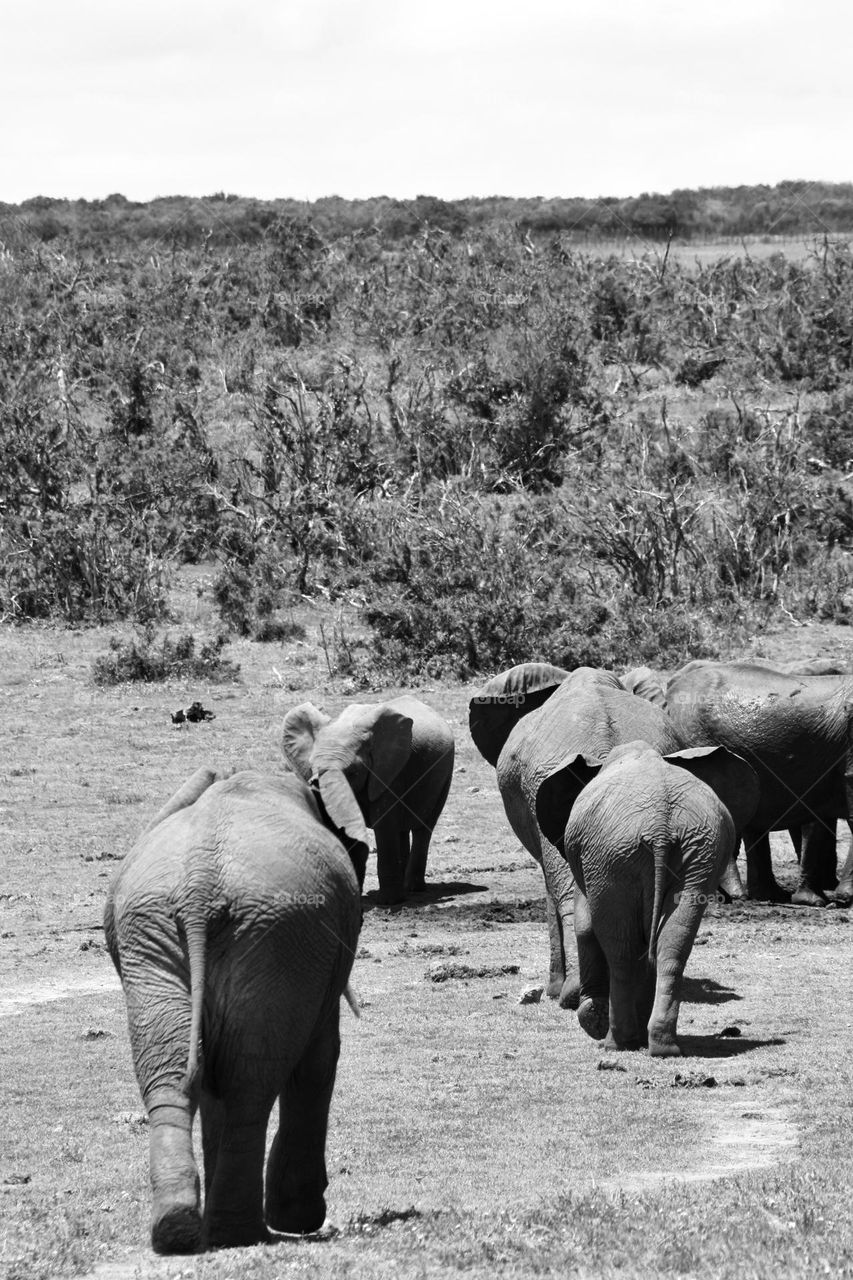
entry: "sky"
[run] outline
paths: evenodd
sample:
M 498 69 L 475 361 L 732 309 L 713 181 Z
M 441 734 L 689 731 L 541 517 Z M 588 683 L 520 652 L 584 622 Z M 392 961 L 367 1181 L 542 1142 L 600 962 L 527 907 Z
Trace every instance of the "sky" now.
M 260 198 L 467 196 L 624 196 L 689 187 L 767 183 L 788 179 L 853 181 L 853 77 L 850 67 L 853 9 L 843 0 L 525 0 L 257 0 L 22 0 L 4 6 L 0 57 L 0 201 L 15 203 L 34 195 L 99 198 L 118 191 L 134 201 L 175 194 L 202 196 L 221 191 Z

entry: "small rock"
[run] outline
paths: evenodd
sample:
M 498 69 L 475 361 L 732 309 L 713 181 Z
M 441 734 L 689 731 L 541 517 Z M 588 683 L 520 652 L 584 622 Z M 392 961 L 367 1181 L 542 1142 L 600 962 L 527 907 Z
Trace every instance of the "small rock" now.
M 111 1036 L 111 1033 L 99 1028 L 89 1028 L 80 1035 L 79 1039 L 85 1041 L 92 1041 Z
M 733 1038 L 740 1037 L 742 1033 L 740 1028 L 735 1025 L 729 1025 L 725 1027 L 718 1033 L 720 1037 L 728 1037 Z
M 621 1062 L 608 1058 L 600 1058 L 597 1064 L 597 1070 L 602 1071 L 614 1071 L 625 1072 L 626 1068 Z M 651 1082 L 638 1080 L 637 1084 L 650 1084 Z
M 3 1179 L 3 1185 L 13 1186 L 14 1185 L 25 1185 L 31 1182 L 31 1175 L 17 1172 L 13 1172 Z
M 532 985 L 523 989 L 518 998 L 518 1003 L 522 1005 L 533 1004 L 538 1004 L 541 1000 L 544 989 L 542 986 Z
M 481 788 L 475 785 L 476 786 L 470 786 L 466 788 L 467 794 L 475 794 L 480 792 Z

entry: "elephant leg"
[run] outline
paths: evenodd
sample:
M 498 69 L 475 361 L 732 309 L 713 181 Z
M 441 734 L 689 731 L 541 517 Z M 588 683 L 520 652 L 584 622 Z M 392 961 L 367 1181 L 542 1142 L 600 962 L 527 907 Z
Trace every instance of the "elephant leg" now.
M 577 945 L 579 981 L 578 1023 L 587 1035 L 597 1040 L 605 1039 L 609 1028 L 609 1007 L 610 973 L 605 954 L 594 933 L 588 901 L 576 882 L 574 892 L 574 926 Z
M 847 856 L 843 865 L 835 892 L 835 901 L 840 905 L 850 906 L 853 901 L 853 824 L 851 824 L 851 837 Z
M 153 1196 L 151 1234 L 152 1249 L 162 1254 L 195 1252 L 200 1242 L 202 1222 L 199 1206 L 199 1179 L 192 1146 L 192 1112 L 188 1100 L 176 1096 L 170 1099 L 164 1094 L 146 1102 L 149 1124 L 150 1176 Z
M 836 886 L 836 822 L 816 821 L 802 828 L 801 856 L 798 883 L 790 901 L 798 905 L 825 906 L 827 901 L 825 891 Z
M 610 979 L 609 1030 L 605 1042 L 605 1048 L 609 1050 L 635 1050 L 645 1046 L 647 1039 L 646 1025 L 649 1006 L 649 993 L 653 977 L 644 951 L 639 957 L 609 957 Z
M 728 901 L 742 900 L 748 895 L 743 883 L 737 865 L 737 856 L 740 845 L 739 837 L 735 842 L 733 852 L 725 866 L 720 878 L 718 887 Z
M 192 1128 L 195 1106 L 186 1086 L 187 1047 L 190 1040 L 190 996 L 181 967 L 183 962 L 176 936 L 161 939 L 166 961 L 154 987 L 146 972 L 147 959 L 157 953 L 153 940 L 145 936 L 125 941 L 122 970 L 133 1061 L 149 1123 L 150 1177 L 152 1192 L 151 1242 L 157 1253 L 189 1253 L 197 1248 L 201 1232 L 199 1177 L 192 1146 Z
M 266 1175 L 266 1221 L 273 1230 L 286 1233 L 306 1233 L 318 1230 L 324 1222 L 326 1211 L 325 1192 L 328 1182 L 325 1161 L 325 1149 L 329 1108 L 333 1092 L 340 1047 L 338 1001 L 294 1069 L 280 1098 L 280 1123 L 271 1148 Z
M 679 901 L 672 912 L 664 919 L 659 930 L 656 957 L 656 980 L 654 990 L 654 1004 L 648 1026 L 648 1044 L 650 1056 L 680 1056 L 681 1052 L 676 1039 L 676 1031 L 683 974 L 703 915 L 707 893 L 699 889 L 694 892 L 688 890 L 680 894 Z
M 549 934 L 550 957 L 547 990 L 548 997 L 557 1000 L 560 1008 L 577 1010 L 580 998 L 580 988 L 577 974 L 570 965 L 565 941 L 566 927 L 564 917 L 549 890 L 546 883 L 546 912 Z
M 388 905 L 396 904 L 404 900 L 403 868 L 405 864 L 403 848 L 405 842 L 405 855 L 408 856 L 408 830 L 401 827 L 399 820 L 392 816 L 379 821 L 374 829 L 377 853 L 377 873 L 379 884 L 378 900 L 382 903 Z
M 203 1149 L 205 1201 L 209 1198 L 214 1178 L 226 1111 L 221 1101 L 207 1090 L 203 1088 L 200 1099 L 201 1131 Z
M 267 1126 L 275 1095 L 260 1094 L 257 1082 L 244 1081 L 232 1086 L 222 1104 L 220 1135 L 214 1173 L 205 1207 L 202 1228 L 202 1248 L 246 1246 L 265 1242 L 270 1239 L 263 1220 L 263 1170 Z
M 769 836 L 768 832 L 748 828 L 744 833 L 744 842 L 747 864 L 747 897 L 753 900 L 776 902 L 790 902 L 790 894 L 779 886 L 773 872 Z
M 426 827 L 414 826 L 411 835 L 411 848 L 405 870 L 404 887 L 406 893 L 424 892 L 426 888 L 425 874 L 428 854 L 432 831 Z

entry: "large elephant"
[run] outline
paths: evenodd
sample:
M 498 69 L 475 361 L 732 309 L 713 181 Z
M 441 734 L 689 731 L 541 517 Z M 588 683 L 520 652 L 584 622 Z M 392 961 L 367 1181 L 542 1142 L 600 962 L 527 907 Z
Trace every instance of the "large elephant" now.
M 577 1007 L 578 981 L 567 962 L 565 940 L 567 928 L 571 928 L 573 878 L 564 857 L 542 830 L 537 817 L 537 796 L 544 781 L 577 755 L 599 766 L 613 748 L 641 738 L 663 754 L 678 751 L 684 744 L 677 729 L 666 713 L 644 698 L 628 693 L 613 673 L 581 667 L 570 674 L 559 667 L 530 662 L 515 667 L 489 681 L 470 699 L 469 720 L 471 736 L 484 758 L 496 767 L 497 779 L 509 823 L 521 843 L 544 868 L 550 944 L 549 995 L 559 999 L 562 1007 Z M 564 788 L 566 807 L 558 831 L 563 832 L 571 809 L 572 793 Z M 578 794 L 583 783 L 579 779 L 574 795 Z
M 653 1057 L 680 1054 L 676 1038 L 681 979 L 706 905 L 734 851 L 736 835 L 732 812 L 742 821 L 758 800 L 758 780 L 746 762 L 721 747 L 690 748 L 664 755 L 641 740 L 616 747 L 601 762 L 578 753 L 567 756 L 560 768 L 547 778 L 538 791 L 537 814 L 542 833 L 565 854 L 575 879 L 574 912 L 580 984 L 578 1019 L 583 1029 L 597 1040 L 607 1036 L 606 1048 L 631 1049 L 647 1044 Z
M 800 876 L 792 901 L 805 905 L 824 905 L 829 857 L 834 868 L 834 830 L 836 819 L 853 819 L 853 745 L 850 740 L 853 679 L 850 675 L 792 675 L 756 663 L 719 663 L 700 661 L 690 663 L 670 679 L 666 688 L 667 710 L 687 742 L 695 744 L 722 743 L 749 761 L 759 776 L 761 799 L 743 838 L 747 857 L 747 892 L 753 897 L 781 901 L 788 897 L 774 879 L 767 832 L 788 828 L 797 842 L 798 828 L 802 828 Z M 836 888 L 836 900 L 848 904 L 853 898 L 853 853 L 849 854 Z
M 380 902 L 399 903 L 407 893 L 423 892 L 430 839 L 451 787 L 455 751 L 453 733 L 446 721 L 423 702 L 406 695 L 382 704 L 349 704 L 334 721 L 310 703 L 302 703 L 286 714 L 281 742 L 286 760 L 303 779 L 315 783 L 331 820 L 345 829 L 352 818 L 374 829 Z M 358 805 L 353 815 L 353 797 Z
M 325 1219 L 325 1139 L 339 1051 L 339 1002 L 347 989 L 361 922 L 360 887 L 346 846 L 327 825 L 312 791 L 294 775 L 268 776 L 244 770 L 222 779 L 202 768 L 161 811 L 117 870 L 104 912 L 107 945 L 124 987 L 134 1068 L 150 1124 L 150 1174 L 153 1193 L 152 1244 L 157 1252 L 188 1252 L 200 1247 L 247 1245 L 269 1239 L 268 1229 L 296 1233 L 317 1230 Z M 198 1176 L 191 1136 L 194 1113 L 200 1105 L 204 1164 L 204 1211 L 201 1217 Z M 276 1097 L 280 1106 L 280 1121 L 263 1178 L 266 1128 Z M 350 842 L 356 855 L 367 834 L 362 825 Z

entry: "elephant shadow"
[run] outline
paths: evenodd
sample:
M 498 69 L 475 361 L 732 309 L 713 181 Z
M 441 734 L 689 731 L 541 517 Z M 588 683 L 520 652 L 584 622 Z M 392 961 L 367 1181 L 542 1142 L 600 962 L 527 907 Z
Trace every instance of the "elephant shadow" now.
M 682 979 L 681 990 L 681 1002 L 701 1004 L 719 1004 L 739 1000 L 743 998 L 737 991 L 710 978 L 691 978 L 686 976 Z
M 788 1042 L 782 1037 L 755 1038 L 740 1037 L 732 1038 L 723 1038 L 713 1035 L 686 1035 L 679 1033 L 678 1041 L 684 1057 L 718 1059 L 733 1058 L 763 1048 L 782 1046 Z
M 364 914 L 379 907 L 387 911 L 397 913 L 403 910 L 414 911 L 469 894 L 487 892 L 489 886 L 460 881 L 429 881 L 425 891 L 408 894 L 405 901 L 391 905 L 384 904 L 379 901 L 379 889 L 368 890 L 362 897 L 362 907 Z

